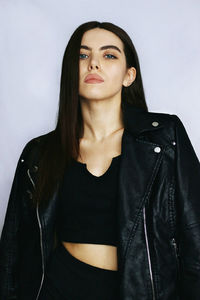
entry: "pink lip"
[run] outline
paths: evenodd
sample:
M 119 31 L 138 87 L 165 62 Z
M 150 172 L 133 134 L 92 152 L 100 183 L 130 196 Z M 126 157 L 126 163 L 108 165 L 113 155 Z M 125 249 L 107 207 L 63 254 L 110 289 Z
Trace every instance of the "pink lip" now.
M 86 83 L 99 83 L 103 82 L 103 80 L 91 79 L 85 80 Z
M 104 81 L 102 77 L 97 74 L 88 74 L 85 79 L 84 81 L 86 82 L 95 83 L 99 83 L 103 81 Z

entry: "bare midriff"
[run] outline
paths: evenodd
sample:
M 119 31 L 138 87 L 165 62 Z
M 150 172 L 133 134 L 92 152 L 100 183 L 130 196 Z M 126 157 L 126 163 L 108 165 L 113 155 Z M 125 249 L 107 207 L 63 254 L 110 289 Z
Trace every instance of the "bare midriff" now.
M 118 268 L 117 263 L 117 246 L 98 244 L 74 243 L 70 242 L 66 242 L 62 241 L 62 243 L 69 253 L 77 259 L 88 264 L 104 269 L 117 271 Z

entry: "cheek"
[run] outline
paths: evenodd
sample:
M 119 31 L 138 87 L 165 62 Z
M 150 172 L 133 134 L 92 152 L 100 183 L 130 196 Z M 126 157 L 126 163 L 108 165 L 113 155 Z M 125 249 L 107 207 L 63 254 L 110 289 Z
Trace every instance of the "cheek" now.
M 79 74 L 82 75 L 83 73 L 83 75 L 88 72 L 87 69 L 88 71 L 88 66 L 86 65 L 87 64 L 82 61 L 80 61 L 79 64 Z
M 113 76 L 110 77 L 110 81 L 113 83 L 115 83 L 115 85 L 122 85 L 124 78 L 122 73 L 118 71 L 118 72 L 113 73 Z
M 109 77 L 113 80 L 111 81 L 121 82 L 123 81 L 125 72 L 122 67 L 121 65 L 113 65 L 109 67 L 108 71 Z

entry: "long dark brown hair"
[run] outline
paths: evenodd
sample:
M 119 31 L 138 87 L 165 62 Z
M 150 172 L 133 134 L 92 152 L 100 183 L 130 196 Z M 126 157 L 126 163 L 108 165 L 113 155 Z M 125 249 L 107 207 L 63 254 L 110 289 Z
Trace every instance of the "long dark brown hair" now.
M 124 30 L 110 22 L 105 22 L 91 21 L 80 25 L 73 33 L 66 47 L 63 58 L 60 85 L 59 104 L 56 128 L 49 134 L 46 137 L 39 163 L 38 174 L 35 191 L 33 198 L 33 202 L 36 204 L 46 203 L 63 177 L 65 168 L 70 164 L 72 158 L 77 159 L 79 152 L 79 140 L 83 135 L 83 123 L 79 98 L 79 65 L 80 47 L 83 34 L 87 31 L 94 28 L 102 28 L 112 32 L 118 36 L 123 43 L 124 51 L 126 59 L 126 64 L 127 68 L 134 67 L 137 71 L 135 81 L 128 87 L 122 87 L 121 103 L 121 107 L 123 111 L 123 101 L 127 102 L 134 106 L 148 111 L 147 105 L 145 99 L 143 86 L 138 58 L 136 50 L 129 36 Z

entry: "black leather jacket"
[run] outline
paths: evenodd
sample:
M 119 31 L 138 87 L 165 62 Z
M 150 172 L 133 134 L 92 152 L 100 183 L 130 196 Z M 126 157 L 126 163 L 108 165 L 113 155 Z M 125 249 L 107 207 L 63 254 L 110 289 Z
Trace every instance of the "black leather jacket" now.
M 149 112 L 127 106 L 124 115 L 127 121 L 122 139 L 122 152 L 119 181 L 118 234 L 119 241 L 117 250 L 120 279 L 120 300 L 200 300 L 200 164 L 184 127 L 178 116 L 165 113 Z M 31 205 L 31 198 L 35 183 L 38 168 L 37 164 L 41 145 L 50 132 L 31 140 L 26 144 L 20 156 L 17 166 L 10 195 L 0 243 L 0 300 L 37 300 L 40 292 L 48 260 L 56 244 L 56 233 L 55 229 L 58 193 L 57 188 L 47 207 L 34 209 Z

